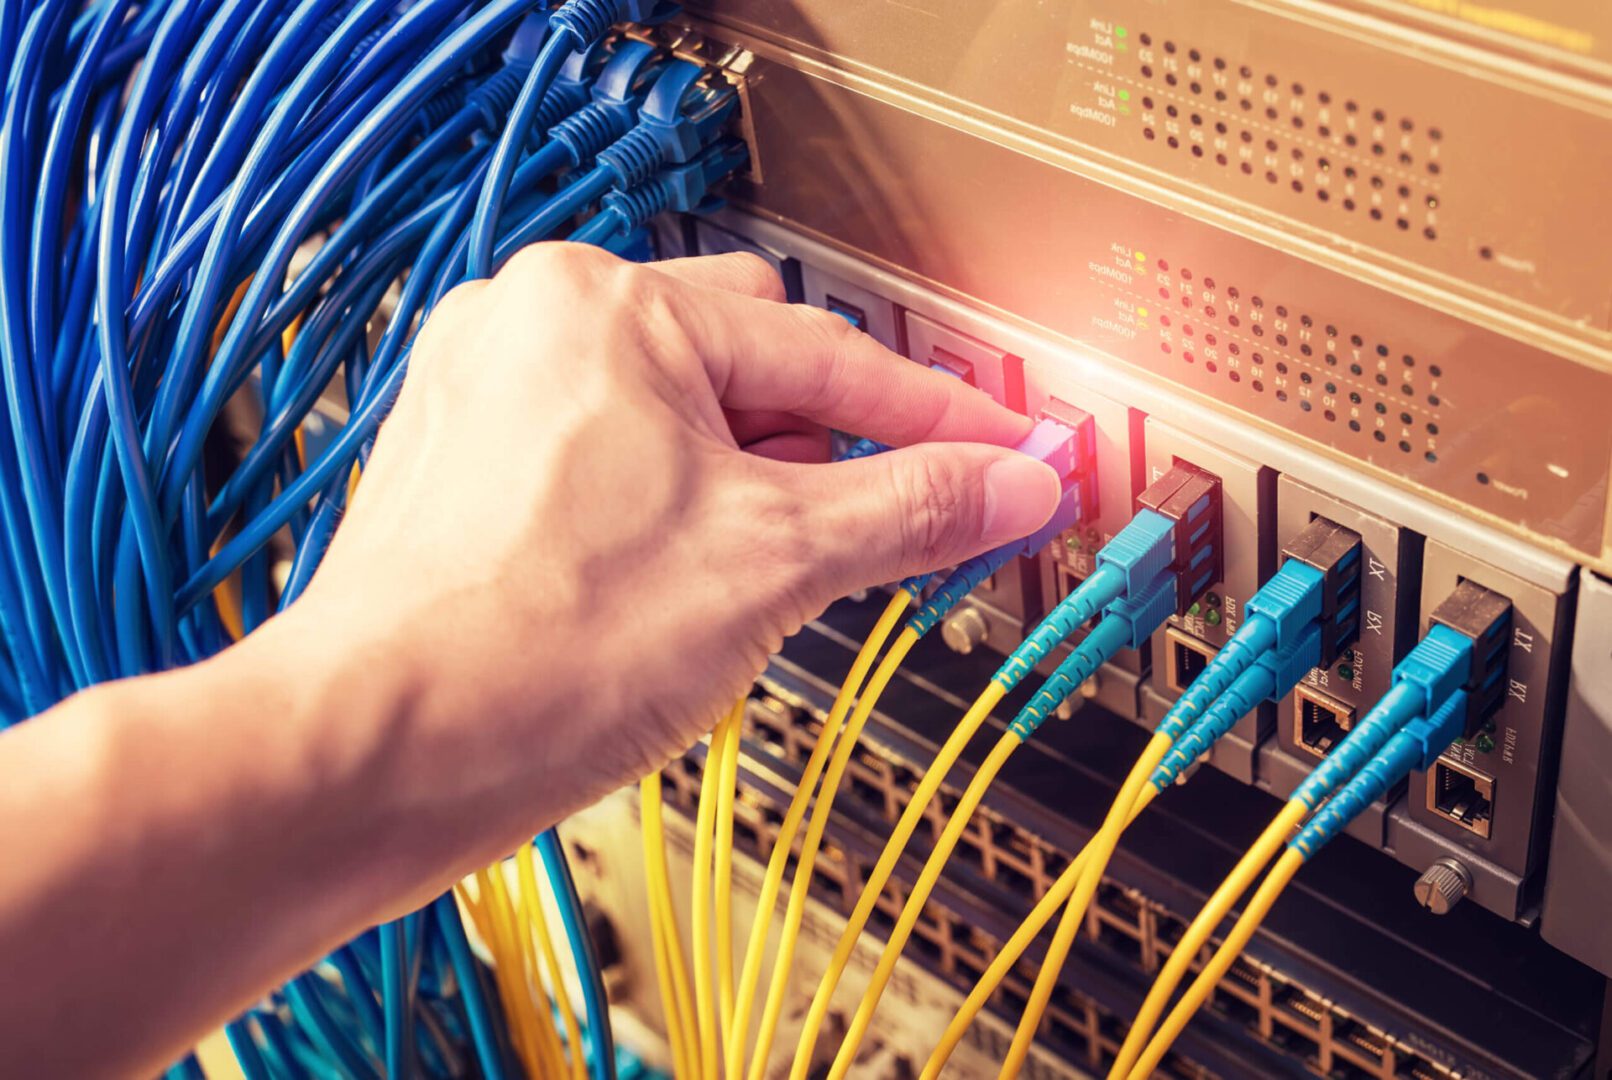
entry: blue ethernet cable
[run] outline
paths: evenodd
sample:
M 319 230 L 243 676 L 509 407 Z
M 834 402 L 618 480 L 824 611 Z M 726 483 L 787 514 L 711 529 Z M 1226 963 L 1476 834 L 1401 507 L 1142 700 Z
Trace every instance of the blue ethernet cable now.
M 482 1073 L 489 1080 L 502 1080 L 505 1074 L 503 1056 L 492 1011 L 485 997 L 477 963 L 471 951 L 452 892 L 439 896 L 432 904 L 435 925 L 445 945 L 470 1027 Z
M 39 185 L 11 188 L 0 216 L 8 257 L 1 268 L 31 267 L 0 285 L 20 317 L 9 354 L 14 387 L 34 390 L 0 428 L 0 692 L 29 714 L 78 686 L 211 654 L 225 643 L 213 606 L 176 606 L 153 581 L 151 536 L 160 535 L 174 580 L 189 580 L 209 557 L 209 543 L 228 522 L 200 504 L 199 439 L 217 415 L 213 396 L 229 396 L 253 369 L 262 373 L 266 407 L 253 483 L 238 477 L 235 510 L 245 528 L 274 506 L 273 485 L 300 475 L 284 448 L 295 418 L 311 406 L 309 391 L 344 357 L 352 396 L 380 416 L 406 370 L 406 339 L 394 334 L 390 353 L 366 357 L 357 331 L 387 272 L 409 269 L 425 235 L 399 218 L 478 186 L 473 161 L 451 149 L 472 123 L 458 114 L 474 102 L 482 127 L 495 127 L 511 99 L 485 75 L 482 48 L 515 19 L 542 20 L 511 2 L 473 11 L 455 0 L 422 0 L 404 5 L 308 0 L 289 10 L 249 0 L 180 0 L 148 5 L 107 0 L 80 15 L 17 18 L 7 32 L 29 64 L 44 52 L 63 56 L 59 69 L 29 68 L 43 126 L 13 123 L 17 161 L 34 161 Z M 312 977 L 287 994 L 297 1028 L 277 1035 L 279 1020 L 245 1024 L 272 1067 L 323 1069 L 309 1057 L 323 1017 L 340 1028 L 358 1021 L 374 1043 L 375 1018 L 362 997 L 342 998 L 333 985 Z M 301 568 L 285 591 L 294 597 L 318 560 L 340 507 L 346 464 L 366 453 L 372 428 L 331 471 L 312 512 L 293 504 L 288 514 Z M 230 288 L 266 276 L 276 281 L 266 306 L 224 320 L 225 346 L 210 382 L 197 366 Z M 57 549 L 33 536 L 19 454 L 58 479 L 53 512 L 66 534 Z M 255 546 L 242 587 L 243 625 L 250 630 L 268 614 L 267 561 Z M 334 229 L 308 268 L 283 290 L 276 246 Z M 599 49 L 554 80 L 575 109 L 610 49 Z M 360 953 L 333 958 L 352 984 L 393 983 L 379 958 Z M 415 312 L 427 311 L 458 274 L 423 273 Z M 291 356 L 278 356 L 278 333 L 295 316 L 306 316 Z M 131 445 L 146 453 L 147 490 L 129 481 Z M 509 211 L 528 222 L 544 207 L 513 192 Z M 70 217 L 67 229 L 29 228 L 34 220 Z M 138 63 L 139 73 L 125 103 L 120 79 Z M 539 127 L 555 125 L 546 95 Z M 426 1053 L 424 1066 L 435 1072 L 447 1063 Z M 704 140 L 674 150 L 697 155 Z M 123 276 L 109 288 L 103 267 Z
M 640 22 L 651 14 L 659 0 L 568 0 L 549 17 L 550 36 L 542 47 L 514 105 L 493 155 L 492 163 L 483 185 L 471 231 L 467 271 L 471 278 L 491 277 L 499 217 L 508 185 L 547 87 L 554 80 L 569 53 L 589 47 L 617 21 Z
M 608 1012 L 608 1002 L 600 966 L 575 882 L 556 831 L 552 827 L 536 837 L 536 845 L 560 912 L 562 925 L 579 971 L 587 1025 L 589 1073 L 597 1080 L 616 1080 L 616 1054 Z

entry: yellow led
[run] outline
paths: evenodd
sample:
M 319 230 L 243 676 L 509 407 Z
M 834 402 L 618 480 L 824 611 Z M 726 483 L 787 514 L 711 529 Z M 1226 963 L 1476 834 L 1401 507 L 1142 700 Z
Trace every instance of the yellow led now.
M 1135 261 L 1142 262 L 1146 260 L 1145 254 L 1140 251 L 1136 251 L 1134 254 Z
M 1137 313 L 1139 317 L 1146 318 L 1148 315 L 1148 310 L 1144 307 L 1137 307 Z

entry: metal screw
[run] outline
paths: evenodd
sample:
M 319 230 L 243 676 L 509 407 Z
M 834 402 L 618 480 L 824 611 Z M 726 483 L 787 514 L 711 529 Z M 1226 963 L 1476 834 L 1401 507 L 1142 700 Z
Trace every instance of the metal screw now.
M 1416 881 L 1413 888 L 1416 899 L 1424 908 L 1437 915 L 1447 914 L 1472 888 L 1472 879 L 1470 873 L 1463 864 L 1453 858 L 1445 857 L 1434 861 Z
M 972 607 L 966 607 L 954 612 L 942 623 L 942 637 L 946 644 L 955 652 L 966 655 L 972 652 L 975 647 L 985 642 L 989 628 L 987 622 L 978 610 Z

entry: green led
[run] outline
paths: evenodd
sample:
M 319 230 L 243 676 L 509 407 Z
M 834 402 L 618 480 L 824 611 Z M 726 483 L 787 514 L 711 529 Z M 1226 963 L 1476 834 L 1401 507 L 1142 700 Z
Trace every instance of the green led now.
M 1201 605 L 1195 601 L 1188 610 L 1187 614 L 1190 616 L 1195 616 L 1200 615 Z
M 1458 737 L 1453 740 L 1451 745 L 1456 746 L 1462 746 L 1466 745 L 1466 741 L 1464 737 Z
M 1077 535 L 1070 535 L 1064 540 L 1066 550 L 1071 553 L 1077 553 L 1082 547 L 1082 539 Z
M 1218 610 L 1210 609 L 1204 617 L 1207 624 L 1213 626 L 1219 625 L 1222 620 L 1221 614 Z
M 1494 739 L 1486 734 L 1479 734 L 1475 740 L 1474 744 L 1477 750 L 1481 752 L 1486 753 L 1493 751 L 1496 745 Z
M 1123 27 L 1115 27 L 1115 33 L 1116 37 L 1123 38 L 1127 36 L 1127 30 Z
M 1338 666 L 1337 672 L 1340 677 L 1347 682 L 1353 682 L 1354 678 L 1354 671 L 1352 667 L 1346 664 Z
M 1118 98 L 1122 101 L 1128 101 L 1130 98 L 1129 90 L 1119 90 Z

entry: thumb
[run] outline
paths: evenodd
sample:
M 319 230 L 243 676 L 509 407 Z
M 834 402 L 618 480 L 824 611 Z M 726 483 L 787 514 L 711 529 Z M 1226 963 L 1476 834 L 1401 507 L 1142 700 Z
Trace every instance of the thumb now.
M 844 463 L 795 467 L 806 496 L 822 572 L 837 595 L 954 565 L 992 548 L 1027 535 L 1044 525 L 1057 506 L 1061 487 L 1054 469 L 1020 452 L 990 445 L 928 442 Z

